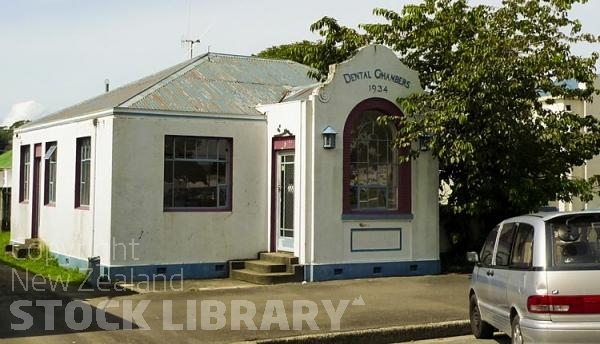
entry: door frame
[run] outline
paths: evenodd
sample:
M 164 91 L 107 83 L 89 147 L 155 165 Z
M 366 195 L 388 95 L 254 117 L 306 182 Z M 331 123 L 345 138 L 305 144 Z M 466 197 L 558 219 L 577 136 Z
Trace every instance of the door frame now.
M 278 243 L 277 212 L 278 193 L 277 184 L 279 170 L 277 172 L 278 160 L 278 153 L 282 151 L 290 151 L 295 153 L 295 136 L 287 136 L 283 137 L 273 137 L 272 142 L 271 167 L 271 207 L 270 230 L 270 236 L 269 252 L 276 252 Z
M 38 238 L 39 233 L 40 213 L 40 197 L 41 179 L 40 181 L 41 174 L 42 148 L 42 143 L 38 143 L 34 145 L 34 152 L 32 161 L 33 163 L 33 181 L 32 185 L 33 189 L 32 196 L 32 210 L 31 233 L 31 238 L 33 239 Z

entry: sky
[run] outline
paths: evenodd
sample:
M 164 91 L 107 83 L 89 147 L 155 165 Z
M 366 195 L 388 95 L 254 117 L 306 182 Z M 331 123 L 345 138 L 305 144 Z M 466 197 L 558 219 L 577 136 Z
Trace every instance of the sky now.
M 382 21 L 371 14 L 374 8 L 384 8 L 400 11 L 404 4 L 420 2 L 416 0 L 310 0 L 297 1 L 275 0 L 95 0 L 0 0 L 0 125 L 5 126 L 23 119 L 35 119 L 101 94 L 104 90 L 104 81 L 108 78 L 113 89 L 181 62 L 189 58 L 189 45 L 181 44 L 184 39 L 201 40 L 193 46 L 194 56 L 210 51 L 229 54 L 250 55 L 272 46 L 308 39 L 315 40 L 318 36 L 310 32 L 309 25 L 324 16 L 334 17 L 343 25 L 356 28 L 358 24 Z M 585 31 L 600 35 L 600 22 L 596 17 L 600 10 L 600 0 L 592 0 L 587 4 L 574 9 L 573 16 L 581 20 Z M 600 47 L 581 46 L 573 48 L 577 54 L 587 54 Z M 472 0 L 478 3 L 497 5 L 500 0 Z

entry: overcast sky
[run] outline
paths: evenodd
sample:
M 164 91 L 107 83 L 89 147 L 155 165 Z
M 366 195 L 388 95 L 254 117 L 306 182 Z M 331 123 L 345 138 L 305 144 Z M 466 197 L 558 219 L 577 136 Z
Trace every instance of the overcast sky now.
M 105 79 L 109 79 L 114 88 L 156 72 L 189 58 L 189 48 L 182 46 L 181 39 L 200 39 L 201 43 L 194 45 L 194 57 L 209 50 L 214 52 L 249 55 L 271 46 L 306 39 L 314 40 L 318 37 L 309 31 L 310 24 L 325 15 L 335 17 L 341 24 L 353 27 L 378 20 L 372 13 L 372 8 L 381 7 L 399 11 L 404 4 L 419 2 L 418 0 L 319 0 L 288 1 L 282 0 L 168 0 L 98 0 L 94 1 L 72 0 L 0 0 L 0 125 L 8 125 L 19 119 L 33 119 L 85 100 L 103 92 Z M 585 31 L 600 35 L 600 21 L 596 18 L 600 10 L 600 0 L 591 0 L 585 7 L 575 9 L 574 16 L 582 20 Z M 589 53 L 593 47 L 577 47 L 578 53 Z M 498 4 L 499 0 L 475 0 L 479 3 Z

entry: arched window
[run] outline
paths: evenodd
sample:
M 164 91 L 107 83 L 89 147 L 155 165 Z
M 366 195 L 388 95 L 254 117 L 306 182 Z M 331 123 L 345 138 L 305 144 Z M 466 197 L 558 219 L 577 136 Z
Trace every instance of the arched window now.
M 394 126 L 378 124 L 377 118 L 382 115 L 401 115 L 400 110 L 392 103 L 384 99 L 372 98 L 359 103 L 351 112 L 344 127 L 344 214 L 361 213 L 410 213 L 410 163 L 399 163 L 397 149 L 393 147 L 393 141 L 395 130 Z

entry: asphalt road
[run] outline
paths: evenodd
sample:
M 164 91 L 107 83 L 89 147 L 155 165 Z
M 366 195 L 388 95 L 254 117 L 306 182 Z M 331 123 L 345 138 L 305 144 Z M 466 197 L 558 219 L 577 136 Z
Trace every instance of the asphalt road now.
M 34 343 L 52 344 L 59 343 L 89 344 L 106 343 L 228 343 L 311 334 L 325 334 L 333 332 L 415 325 L 467 319 L 468 315 L 466 292 L 469 278 L 465 275 L 427 276 L 352 280 L 302 284 L 298 283 L 269 286 L 246 286 L 218 289 L 192 288 L 177 292 L 123 293 L 100 295 L 93 293 L 52 293 L 48 285 L 40 284 L 35 291 L 31 284 L 24 286 L 15 280 L 15 272 L 12 268 L 0 265 L 0 342 L 25 344 Z M 332 319 L 336 312 L 339 318 L 337 325 Z M 19 271 L 18 275 L 24 282 L 28 279 Z M 15 307 L 15 301 L 21 302 L 21 307 Z M 204 281 L 190 282 L 205 285 Z M 15 326 L 23 326 L 24 330 L 18 330 Z
M 485 340 L 479 339 L 474 338 L 472 335 L 456 337 L 444 338 L 429 340 L 418 341 L 410 342 L 413 344 L 510 344 L 510 339 L 507 335 L 501 334 L 496 334 L 494 339 Z

